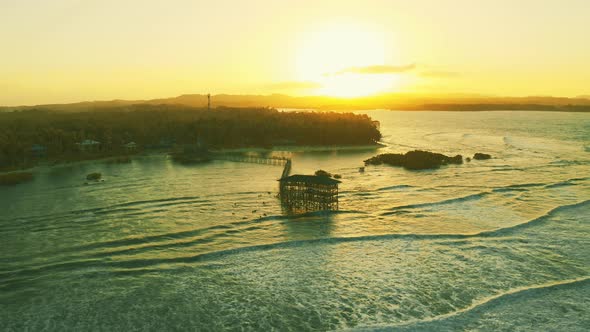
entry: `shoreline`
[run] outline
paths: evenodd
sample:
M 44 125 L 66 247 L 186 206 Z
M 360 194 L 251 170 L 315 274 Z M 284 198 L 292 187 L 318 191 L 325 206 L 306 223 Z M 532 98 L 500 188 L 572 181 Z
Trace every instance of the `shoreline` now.
M 367 151 L 380 149 L 387 146 L 379 142 L 374 144 L 360 145 L 315 146 L 278 146 L 271 148 L 248 147 L 246 148 L 228 148 L 211 150 L 211 154 L 224 154 L 253 153 L 275 153 L 285 152 L 289 153 L 298 152 L 344 151 Z M 36 173 L 43 170 L 58 168 L 74 165 L 81 165 L 105 162 L 123 157 L 127 157 L 132 160 L 142 158 L 158 156 L 168 156 L 171 150 L 146 150 L 132 155 L 122 155 L 103 157 L 105 156 L 98 156 L 94 159 L 88 159 L 69 161 L 45 161 L 31 167 L 21 168 L 8 171 L 0 171 L 0 175 L 23 172 L 29 172 Z
M 278 146 L 270 148 L 260 148 L 256 147 L 244 148 L 228 148 L 213 150 L 210 151 L 213 153 L 238 153 L 261 152 L 271 153 L 274 152 L 305 152 L 328 151 L 356 151 L 371 150 L 386 147 L 386 145 L 381 143 L 374 143 L 376 144 L 354 145 L 337 145 L 333 146 L 325 145 L 320 146 L 300 145 L 296 145 Z
M 555 109 L 505 109 L 501 108 L 493 109 L 432 109 L 402 108 L 384 108 L 380 107 L 354 108 L 347 109 L 347 108 L 288 108 L 277 107 L 276 109 L 282 112 L 350 112 L 354 113 L 359 112 L 377 111 L 400 112 L 451 112 L 462 113 L 485 112 L 532 112 L 555 113 L 590 113 L 590 110 L 577 110 Z

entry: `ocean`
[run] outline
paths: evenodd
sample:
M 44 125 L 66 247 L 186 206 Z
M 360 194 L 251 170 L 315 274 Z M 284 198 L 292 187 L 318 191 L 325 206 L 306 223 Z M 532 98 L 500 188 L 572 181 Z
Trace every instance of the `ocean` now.
M 305 331 L 310 330 L 465 331 L 586 331 L 590 322 L 590 114 L 522 111 L 470 112 L 405 112 L 378 110 L 364 112 L 380 122 L 383 147 L 362 149 L 319 149 L 293 148 L 272 154 L 293 158 L 293 173 L 311 174 L 319 168 L 341 176 L 339 211 L 289 215 L 284 212 L 277 197 L 281 166 L 220 161 L 190 166 L 175 164 L 165 154 L 136 157 L 130 164 L 109 164 L 101 161 L 37 168 L 34 181 L 12 187 L 0 187 L 0 331 L 111 331 L 218 330 Z M 379 153 L 401 153 L 417 149 L 467 157 L 481 151 L 494 157 L 425 171 L 411 171 L 385 165 L 367 166 L 364 173 L 358 172 L 364 160 Z M 101 172 L 105 181 L 84 185 L 86 173 Z

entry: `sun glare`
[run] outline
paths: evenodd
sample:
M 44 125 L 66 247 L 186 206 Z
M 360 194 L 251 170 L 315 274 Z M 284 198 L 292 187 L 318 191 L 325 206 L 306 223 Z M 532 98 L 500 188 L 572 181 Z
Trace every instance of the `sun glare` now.
M 398 80 L 395 75 L 361 74 L 354 70 L 359 68 L 385 64 L 385 47 L 382 35 L 361 26 L 348 23 L 341 23 L 317 28 L 307 33 L 304 40 L 299 47 L 296 66 L 298 79 L 302 81 L 311 81 L 320 83 L 322 87 L 314 91 L 318 94 L 342 97 L 353 97 L 370 95 L 394 88 Z

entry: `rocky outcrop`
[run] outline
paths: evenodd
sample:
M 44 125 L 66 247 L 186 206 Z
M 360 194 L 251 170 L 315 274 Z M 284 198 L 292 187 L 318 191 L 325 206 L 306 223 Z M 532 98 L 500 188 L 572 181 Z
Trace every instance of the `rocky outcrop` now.
M 91 173 L 86 176 L 86 179 L 90 181 L 95 180 L 93 181 L 97 181 L 101 179 L 102 175 L 101 173 L 95 172 L 96 173 Z
M 453 157 L 450 157 L 442 154 L 419 150 L 407 152 L 406 154 L 381 154 L 366 160 L 365 161 L 365 165 L 376 165 L 387 164 L 387 165 L 403 167 L 410 170 L 436 169 L 443 165 L 454 164 L 462 164 L 463 160 L 461 155 L 457 155 Z
M 474 160 L 484 160 L 491 159 L 492 157 L 491 155 L 483 153 L 475 153 L 473 157 Z
M 212 160 L 210 153 L 207 149 L 188 146 L 180 150 L 175 151 L 170 153 L 172 160 L 178 163 L 185 164 L 196 164 L 208 162 Z

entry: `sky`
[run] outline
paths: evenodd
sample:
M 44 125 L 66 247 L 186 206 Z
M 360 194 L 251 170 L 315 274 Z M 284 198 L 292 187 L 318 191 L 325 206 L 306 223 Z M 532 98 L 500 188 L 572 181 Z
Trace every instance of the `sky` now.
M 560 96 L 571 97 L 590 94 L 590 0 L 367 0 L 357 1 L 335 0 L 214 0 L 0 0 L 0 105 L 22 105 L 120 99 L 147 99 L 197 93 L 324 95 L 350 97 L 384 93 L 407 93 L 430 94 L 462 93 L 502 96 Z

